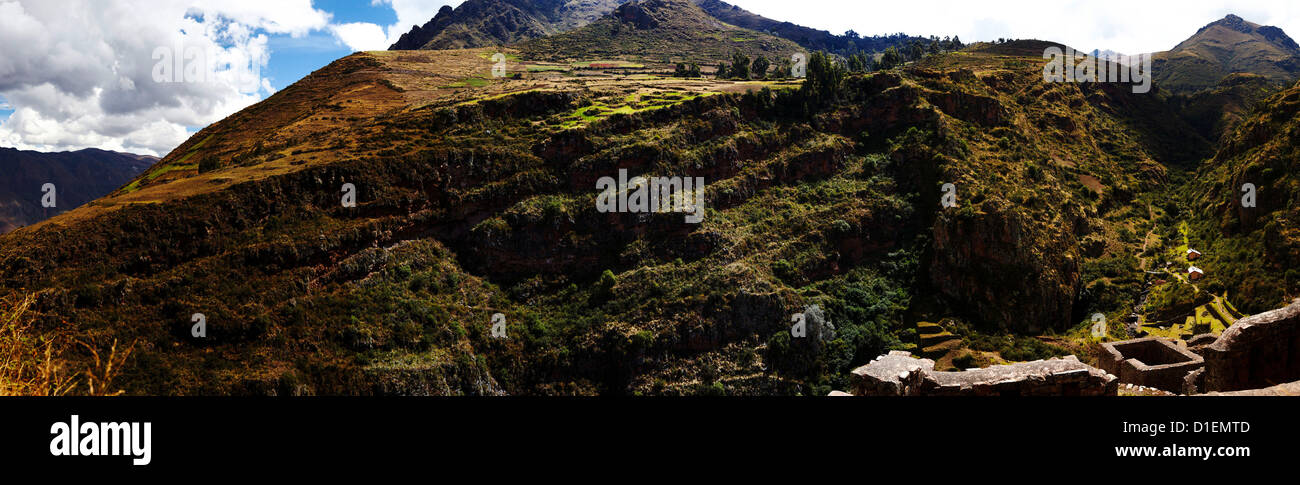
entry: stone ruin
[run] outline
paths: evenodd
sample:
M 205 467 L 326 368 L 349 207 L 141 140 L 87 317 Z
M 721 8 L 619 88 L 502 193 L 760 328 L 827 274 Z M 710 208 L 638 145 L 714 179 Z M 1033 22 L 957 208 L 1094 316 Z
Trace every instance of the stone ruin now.
M 1224 395 L 1300 395 L 1300 298 L 1287 307 L 1241 319 L 1216 338 L 1211 335 L 1197 335 L 1183 345 L 1171 340 L 1155 337 L 1103 343 L 1099 369 L 1080 362 L 1075 356 L 952 372 L 934 371 L 934 361 L 915 357 L 908 352 L 892 351 L 851 372 L 851 393 L 833 392 L 833 396 L 944 396 L 965 395 L 988 396 L 1024 396 L 1047 395 L 1070 396 L 1116 395 L 1120 383 L 1174 393 Z
M 1104 351 L 1100 364 L 1102 368 L 1118 376 L 1123 383 L 1156 388 L 1184 394 L 1215 393 L 1267 388 L 1300 380 L 1300 299 L 1288 307 L 1248 317 L 1234 323 L 1220 336 L 1198 335 L 1189 340 L 1185 349 L 1170 340 L 1154 337 L 1101 344 Z
M 1102 370 L 1084 364 L 1072 355 L 1062 358 L 995 366 L 988 368 L 954 372 L 934 371 L 934 361 L 913 357 L 909 352 L 893 351 L 853 371 L 851 377 L 852 395 L 865 396 L 1081 396 L 1117 395 L 1118 379 Z
M 1204 358 L 1166 339 L 1155 337 L 1139 339 L 1117 342 L 1108 342 L 1101 344 L 1103 352 L 1099 364 L 1100 368 L 1118 377 L 1122 383 L 1159 389 L 1172 392 L 1185 392 L 1185 379 L 1189 373 L 1204 367 Z
M 1202 352 L 1205 362 L 1203 391 L 1232 391 L 1264 388 L 1300 380 L 1300 298 L 1287 307 L 1248 317 L 1238 321 L 1231 326 L 1212 344 L 1204 348 Z

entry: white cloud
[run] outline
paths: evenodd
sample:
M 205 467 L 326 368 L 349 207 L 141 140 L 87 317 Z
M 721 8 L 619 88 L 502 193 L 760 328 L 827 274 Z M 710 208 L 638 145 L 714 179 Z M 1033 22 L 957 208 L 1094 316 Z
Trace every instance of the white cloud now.
M 407 33 L 413 26 L 422 26 L 434 17 L 442 6 L 458 6 L 463 0 L 371 0 L 371 6 L 388 5 L 395 11 L 397 22 L 386 27 L 371 23 L 352 23 L 333 26 L 332 30 L 343 43 L 355 51 L 385 50 L 399 39 L 401 35 Z
M 301 36 L 329 26 L 331 14 L 312 8 L 310 0 L 67 0 L 56 2 L 37 0 L 0 1 L 0 95 L 16 109 L 0 126 L 0 146 L 47 151 L 70 150 L 91 147 L 157 155 L 165 154 L 189 136 L 186 127 L 201 127 L 221 119 L 274 92 L 261 72 L 269 60 L 268 35 Z M 181 70 L 160 65 L 168 56 L 182 58 Z M 198 82 L 156 82 L 159 72 L 167 79 Z
M 392 44 L 388 42 L 388 37 L 383 28 L 378 25 L 371 23 L 358 22 L 331 26 L 331 30 L 347 46 L 355 51 L 385 50 Z

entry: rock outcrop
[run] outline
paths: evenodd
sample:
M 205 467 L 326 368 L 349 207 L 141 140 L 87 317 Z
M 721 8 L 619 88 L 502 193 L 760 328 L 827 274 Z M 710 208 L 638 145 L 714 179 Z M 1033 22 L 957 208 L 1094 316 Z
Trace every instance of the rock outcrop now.
M 1118 379 L 1102 370 L 1086 365 L 1073 356 L 1063 358 L 1020 363 L 956 372 L 938 372 L 933 370 L 934 362 L 928 359 L 917 359 L 907 352 L 893 351 L 853 371 L 851 381 L 853 395 L 868 396 L 1083 396 L 1117 395 Z
M 1252 316 L 1238 321 L 1226 330 L 1217 341 L 1203 350 L 1205 362 L 1204 391 L 1231 391 L 1263 388 L 1300 380 L 1300 300 L 1296 300 L 1288 307 Z

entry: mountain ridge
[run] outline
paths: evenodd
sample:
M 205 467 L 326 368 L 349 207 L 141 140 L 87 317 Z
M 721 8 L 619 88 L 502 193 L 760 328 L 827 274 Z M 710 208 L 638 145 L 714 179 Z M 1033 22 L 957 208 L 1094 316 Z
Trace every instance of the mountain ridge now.
M 702 63 L 715 62 L 730 59 L 733 53 L 739 51 L 751 58 L 765 56 L 769 59 L 788 58 L 805 50 L 791 41 L 770 35 L 729 25 L 711 16 L 691 0 L 640 0 L 621 5 L 606 17 L 575 30 L 522 42 L 517 47 L 531 59 L 598 58 L 634 57 L 643 60 L 673 58 Z
M 1279 28 L 1259 25 L 1230 14 L 1224 18 L 1208 24 L 1169 51 L 1156 53 L 1153 60 L 1153 71 L 1156 82 L 1166 89 L 1186 93 L 1212 88 L 1229 75 L 1236 73 L 1252 73 L 1260 75 L 1279 85 L 1288 85 L 1300 77 L 1300 46 Z
M 53 216 L 106 195 L 129 181 L 157 161 L 156 157 L 94 149 L 58 152 L 42 152 L 0 147 L 0 170 L 6 175 L 0 183 L 0 234 L 41 222 Z M 42 186 L 47 183 L 55 184 L 57 209 L 48 209 L 41 206 Z

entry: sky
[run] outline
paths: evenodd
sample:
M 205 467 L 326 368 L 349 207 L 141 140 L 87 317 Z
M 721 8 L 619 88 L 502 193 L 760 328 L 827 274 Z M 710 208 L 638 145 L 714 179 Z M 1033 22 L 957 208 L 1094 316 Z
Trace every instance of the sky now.
M 444 5 L 457 6 L 462 0 L 0 0 L 0 146 L 43 151 L 58 151 L 96 148 L 162 156 L 203 127 L 261 100 L 332 61 L 356 51 L 385 49 L 413 26 L 425 24 Z M 733 4 L 764 16 L 839 33 L 852 29 L 860 34 L 958 35 L 964 42 L 1002 38 L 1037 38 L 1057 41 L 1086 50 L 1112 50 L 1128 54 L 1168 50 L 1208 23 L 1233 13 L 1258 24 L 1275 25 L 1300 38 L 1300 2 L 1269 0 L 1186 0 L 1178 1 L 1076 0 L 1049 2 L 1041 0 L 905 0 L 729 0 Z

